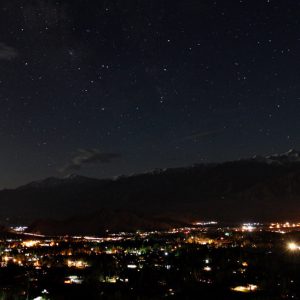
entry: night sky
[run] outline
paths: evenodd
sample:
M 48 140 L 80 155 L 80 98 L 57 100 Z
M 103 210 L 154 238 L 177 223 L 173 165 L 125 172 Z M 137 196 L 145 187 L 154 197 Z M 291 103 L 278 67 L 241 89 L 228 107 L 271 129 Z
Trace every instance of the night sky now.
M 300 2 L 293 0 L 221 0 L 217 1 L 207 0 L 88 0 L 1 0 L 0 8 L 0 187 L 14 187 L 29 181 L 50 176 L 63 176 L 72 173 L 101 178 L 147 171 L 151 169 L 184 166 L 196 163 L 232 160 L 259 154 L 268 154 L 300 147 Z

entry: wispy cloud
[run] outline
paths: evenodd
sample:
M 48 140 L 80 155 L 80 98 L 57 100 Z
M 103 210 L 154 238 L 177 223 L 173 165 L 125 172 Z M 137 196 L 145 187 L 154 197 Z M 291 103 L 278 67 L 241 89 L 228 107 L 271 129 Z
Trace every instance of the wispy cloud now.
M 214 130 L 201 131 L 195 132 L 190 135 L 187 136 L 182 139 L 184 140 L 198 140 L 209 137 L 217 136 L 223 133 L 225 129 L 223 128 Z
M 12 47 L 0 42 L 0 60 L 10 60 L 16 58 L 18 55 L 18 53 L 16 49 Z
M 78 149 L 77 152 L 68 164 L 59 170 L 61 172 L 67 172 L 79 170 L 85 165 L 90 165 L 98 163 L 100 163 L 104 164 L 111 163 L 116 159 L 121 157 L 121 155 L 117 153 L 103 152 L 97 149 Z

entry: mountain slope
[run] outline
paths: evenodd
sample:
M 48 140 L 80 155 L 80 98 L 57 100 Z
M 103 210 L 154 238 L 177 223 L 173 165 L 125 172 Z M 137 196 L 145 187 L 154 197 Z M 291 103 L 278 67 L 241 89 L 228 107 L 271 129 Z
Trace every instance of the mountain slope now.
M 164 217 L 155 217 L 144 214 L 140 214 L 119 210 L 103 210 L 103 209 L 94 213 L 83 216 L 79 216 L 60 221 L 48 219 L 38 220 L 31 225 L 28 230 L 29 232 L 40 233 L 48 235 L 63 235 L 67 234 L 72 235 L 99 235 L 107 232 L 118 232 L 123 231 L 130 232 L 138 230 L 146 230 L 169 229 L 180 226 L 187 226 L 187 223 Z
M 1 215 L 22 218 L 29 221 L 40 218 L 64 219 L 76 215 L 90 214 L 101 209 L 114 210 L 118 209 L 131 212 L 144 213 L 148 215 L 171 215 L 181 220 L 187 215 L 196 218 L 214 218 L 226 220 L 272 219 L 297 218 L 300 213 L 299 201 L 300 197 L 300 164 L 297 160 L 297 152 L 292 151 L 282 155 L 275 155 L 267 157 L 263 160 L 255 158 L 219 164 L 203 165 L 197 165 L 192 167 L 162 170 L 128 177 L 120 177 L 114 180 L 110 179 L 102 180 L 76 176 L 72 176 L 68 178 L 49 178 L 43 181 L 31 183 L 14 190 L 0 190 Z

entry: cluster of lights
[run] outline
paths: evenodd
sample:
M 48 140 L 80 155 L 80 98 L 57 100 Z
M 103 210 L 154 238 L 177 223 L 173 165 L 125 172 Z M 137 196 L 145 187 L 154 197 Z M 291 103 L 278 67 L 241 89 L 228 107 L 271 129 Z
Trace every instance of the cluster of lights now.
M 117 276 L 107 276 L 103 279 L 100 279 L 100 282 L 111 283 L 115 284 L 120 278 Z
M 65 284 L 82 284 L 83 280 L 81 277 L 74 275 L 70 276 L 68 276 L 64 281 Z
M 205 221 L 203 222 L 195 222 L 194 225 L 199 226 L 216 225 L 219 223 L 215 221 Z
M 258 287 L 258 286 L 253 284 L 249 284 L 245 286 L 237 286 L 233 288 L 231 288 L 232 291 L 244 293 L 248 293 L 257 291 Z
M 193 243 L 203 245 L 210 245 L 214 243 L 214 240 L 209 238 L 205 238 L 192 236 L 187 239 L 187 243 Z
M 257 226 L 261 226 L 261 224 L 259 223 L 244 223 L 242 226 L 242 231 L 247 232 L 251 232 L 257 229 Z
M 242 231 L 251 232 L 255 230 L 256 228 L 253 226 L 248 224 L 244 224 L 242 227 Z
M 28 228 L 27 226 L 18 226 L 14 227 L 10 227 L 11 230 L 18 233 L 22 233 L 26 231 Z
M 300 223 L 294 223 L 287 222 L 283 223 L 271 223 L 269 227 L 269 229 L 273 229 L 288 228 L 293 228 L 300 227 Z
M 26 240 L 28 241 L 23 241 L 22 244 L 23 246 L 29 248 L 37 246 L 40 242 L 41 241 L 35 240 Z
M 83 269 L 89 267 L 89 264 L 81 260 L 68 260 L 67 262 L 67 266 L 71 268 L 73 267 L 79 269 Z

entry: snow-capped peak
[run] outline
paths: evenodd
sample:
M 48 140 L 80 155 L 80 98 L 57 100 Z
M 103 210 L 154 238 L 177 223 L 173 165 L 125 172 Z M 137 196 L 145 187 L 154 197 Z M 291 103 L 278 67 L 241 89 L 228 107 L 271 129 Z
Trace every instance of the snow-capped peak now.
M 267 156 L 266 155 L 266 159 L 276 162 L 283 163 L 300 162 L 300 152 L 294 149 L 291 149 L 286 152 L 279 154 L 274 154 Z

